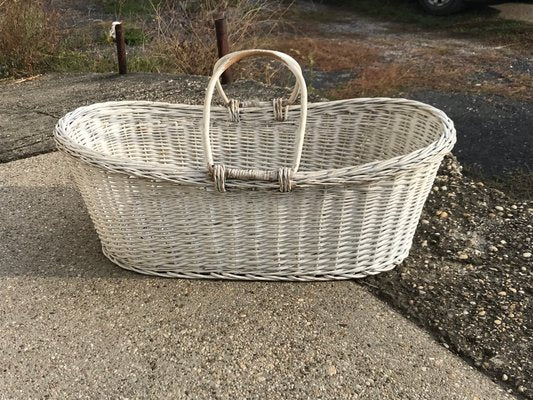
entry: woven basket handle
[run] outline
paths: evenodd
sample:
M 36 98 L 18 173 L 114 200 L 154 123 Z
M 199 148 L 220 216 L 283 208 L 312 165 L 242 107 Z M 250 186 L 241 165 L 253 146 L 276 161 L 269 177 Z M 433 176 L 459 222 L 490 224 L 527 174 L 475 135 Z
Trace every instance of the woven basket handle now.
M 298 171 L 302 153 L 307 113 L 307 89 L 300 65 L 292 57 L 280 52 L 269 50 L 252 49 L 234 52 L 223 57 L 216 63 L 206 91 L 203 114 L 203 144 L 208 170 L 215 183 L 215 187 L 220 191 L 225 191 L 225 179 L 229 178 L 245 180 L 260 180 L 273 181 L 278 180 L 280 184 L 280 191 L 291 191 L 291 176 Z M 280 61 L 286 65 L 296 78 L 296 84 L 290 99 L 295 98 L 299 91 L 301 107 L 300 121 L 296 136 L 295 147 L 292 166 L 280 168 L 276 171 L 251 169 L 226 168 L 223 164 L 214 164 L 210 138 L 210 115 L 212 98 L 220 77 L 225 70 L 242 59 L 257 56 L 270 57 Z

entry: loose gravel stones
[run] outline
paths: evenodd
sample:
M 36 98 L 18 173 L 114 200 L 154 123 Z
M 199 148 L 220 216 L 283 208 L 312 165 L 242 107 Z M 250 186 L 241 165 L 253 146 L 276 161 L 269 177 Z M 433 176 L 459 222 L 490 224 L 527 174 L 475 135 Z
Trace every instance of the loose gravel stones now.
M 533 348 L 530 343 L 533 330 L 532 294 L 533 270 L 531 263 L 533 205 L 531 201 L 511 200 L 503 193 L 479 182 L 475 182 L 462 175 L 460 166 L 453 157 L 446 157 L 435 181 L 436 190 L 432 190 L 426 203 L 410 254 L 406 261 L 392 271 L 364 279 L 361 283 L 368 284 L 370 289 L 400 309 L 418 323 L 433 332 L 439 342 L 448 344 L 450 349 L 469 359 L 474 365 L 486 372 L 512 392 L 533 400 Z

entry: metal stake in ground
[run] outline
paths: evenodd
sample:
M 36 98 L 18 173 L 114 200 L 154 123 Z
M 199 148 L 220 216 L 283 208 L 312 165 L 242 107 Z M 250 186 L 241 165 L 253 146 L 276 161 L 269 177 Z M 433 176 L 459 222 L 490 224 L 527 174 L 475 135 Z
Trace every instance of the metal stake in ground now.
M 218 53 L 219 58 L 224 56 L 229 53 L 229 46 L 226 19 L 224 15 L 220 15 L 214 18 L 215 26 L 217 43 Z M 228 69 L 221 75 L 221 83 L 224 84 L 231 83 L 233 79 L 230 69 Z
M 125 40 L 123 28 L 121 22 L 114 25 L 115 30 L 117 50 L 117 54 L 119 74 L 127 74 L 127 66 L 126 53 Z

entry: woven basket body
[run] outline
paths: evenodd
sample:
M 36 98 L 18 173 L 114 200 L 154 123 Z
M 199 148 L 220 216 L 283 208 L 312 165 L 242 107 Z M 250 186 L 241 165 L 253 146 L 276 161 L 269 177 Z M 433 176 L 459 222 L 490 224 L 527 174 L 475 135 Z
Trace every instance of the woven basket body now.
M 455 135 L 452 122 L 440 111 L 418 102 L 385 98 L 381 99 L 356 99 L 308 105 L 301 159 L 297 172 L 289 170 L 289 191 L 281 192 L 277 181 L 226 179 L 223 191 L 217 190 L 206 165 L 204 129 L 205 111 L 204 107 L 145 102 L 123 102 L 103 103 L 77 109 L 60 120 L 56 129 L 58 148 L 68 154 L 75 181 L 86 204 L 107 257 L 122 267 L 144 273 L 170 277 L 287 280 L 342 279 L 361 277 L 391 269 L 407 256 L 422 208 L 442 158 L 453 146 Z M 282 120 L 276 120 L 272 104 L 240 109 L 238 122 L 225 106 L 210 109 L 210 146 L 213 158 L 227 169 L 277 171 L 293 161 L 302 106 L 291 105 Z

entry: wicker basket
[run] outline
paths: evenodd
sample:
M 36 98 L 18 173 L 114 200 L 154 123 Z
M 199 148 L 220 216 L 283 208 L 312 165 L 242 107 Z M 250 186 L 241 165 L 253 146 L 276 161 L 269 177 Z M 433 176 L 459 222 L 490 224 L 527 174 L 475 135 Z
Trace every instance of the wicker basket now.
M 167 277 L 281 280 L 321 280 L 357 278 L 391 269 L 407 257 L 422 208 L 443 156 L 451 150 L 455 141 L 454 125 L 443 112 L 420 102 L 387 98 L 355 99 L 307 104 L 307 91 L 300 67 L 292 58 L 282 53 L 265 50 L 250 50 L 229 54 L 218 61 L 208 86 L 204 106 L 134 101 L 101 103 L 79 108 L 63 117 L 57 124 L 55 135 L 58 148 L 68 154 L 75 181 L 82 195 L 101 241 L 104 254 L 119 266 L 142 273 Z M 284 62 L 295 76 L 297 84 L 289 99 L 249 104 L 228 99 L 218 82 L 222 72 L 235 62 L 247 56 L 269 56 Z M 215 88 L 222 96 L 228 107 L 210 107 Z M 293 105 L 299 94 L 300 105 Z

